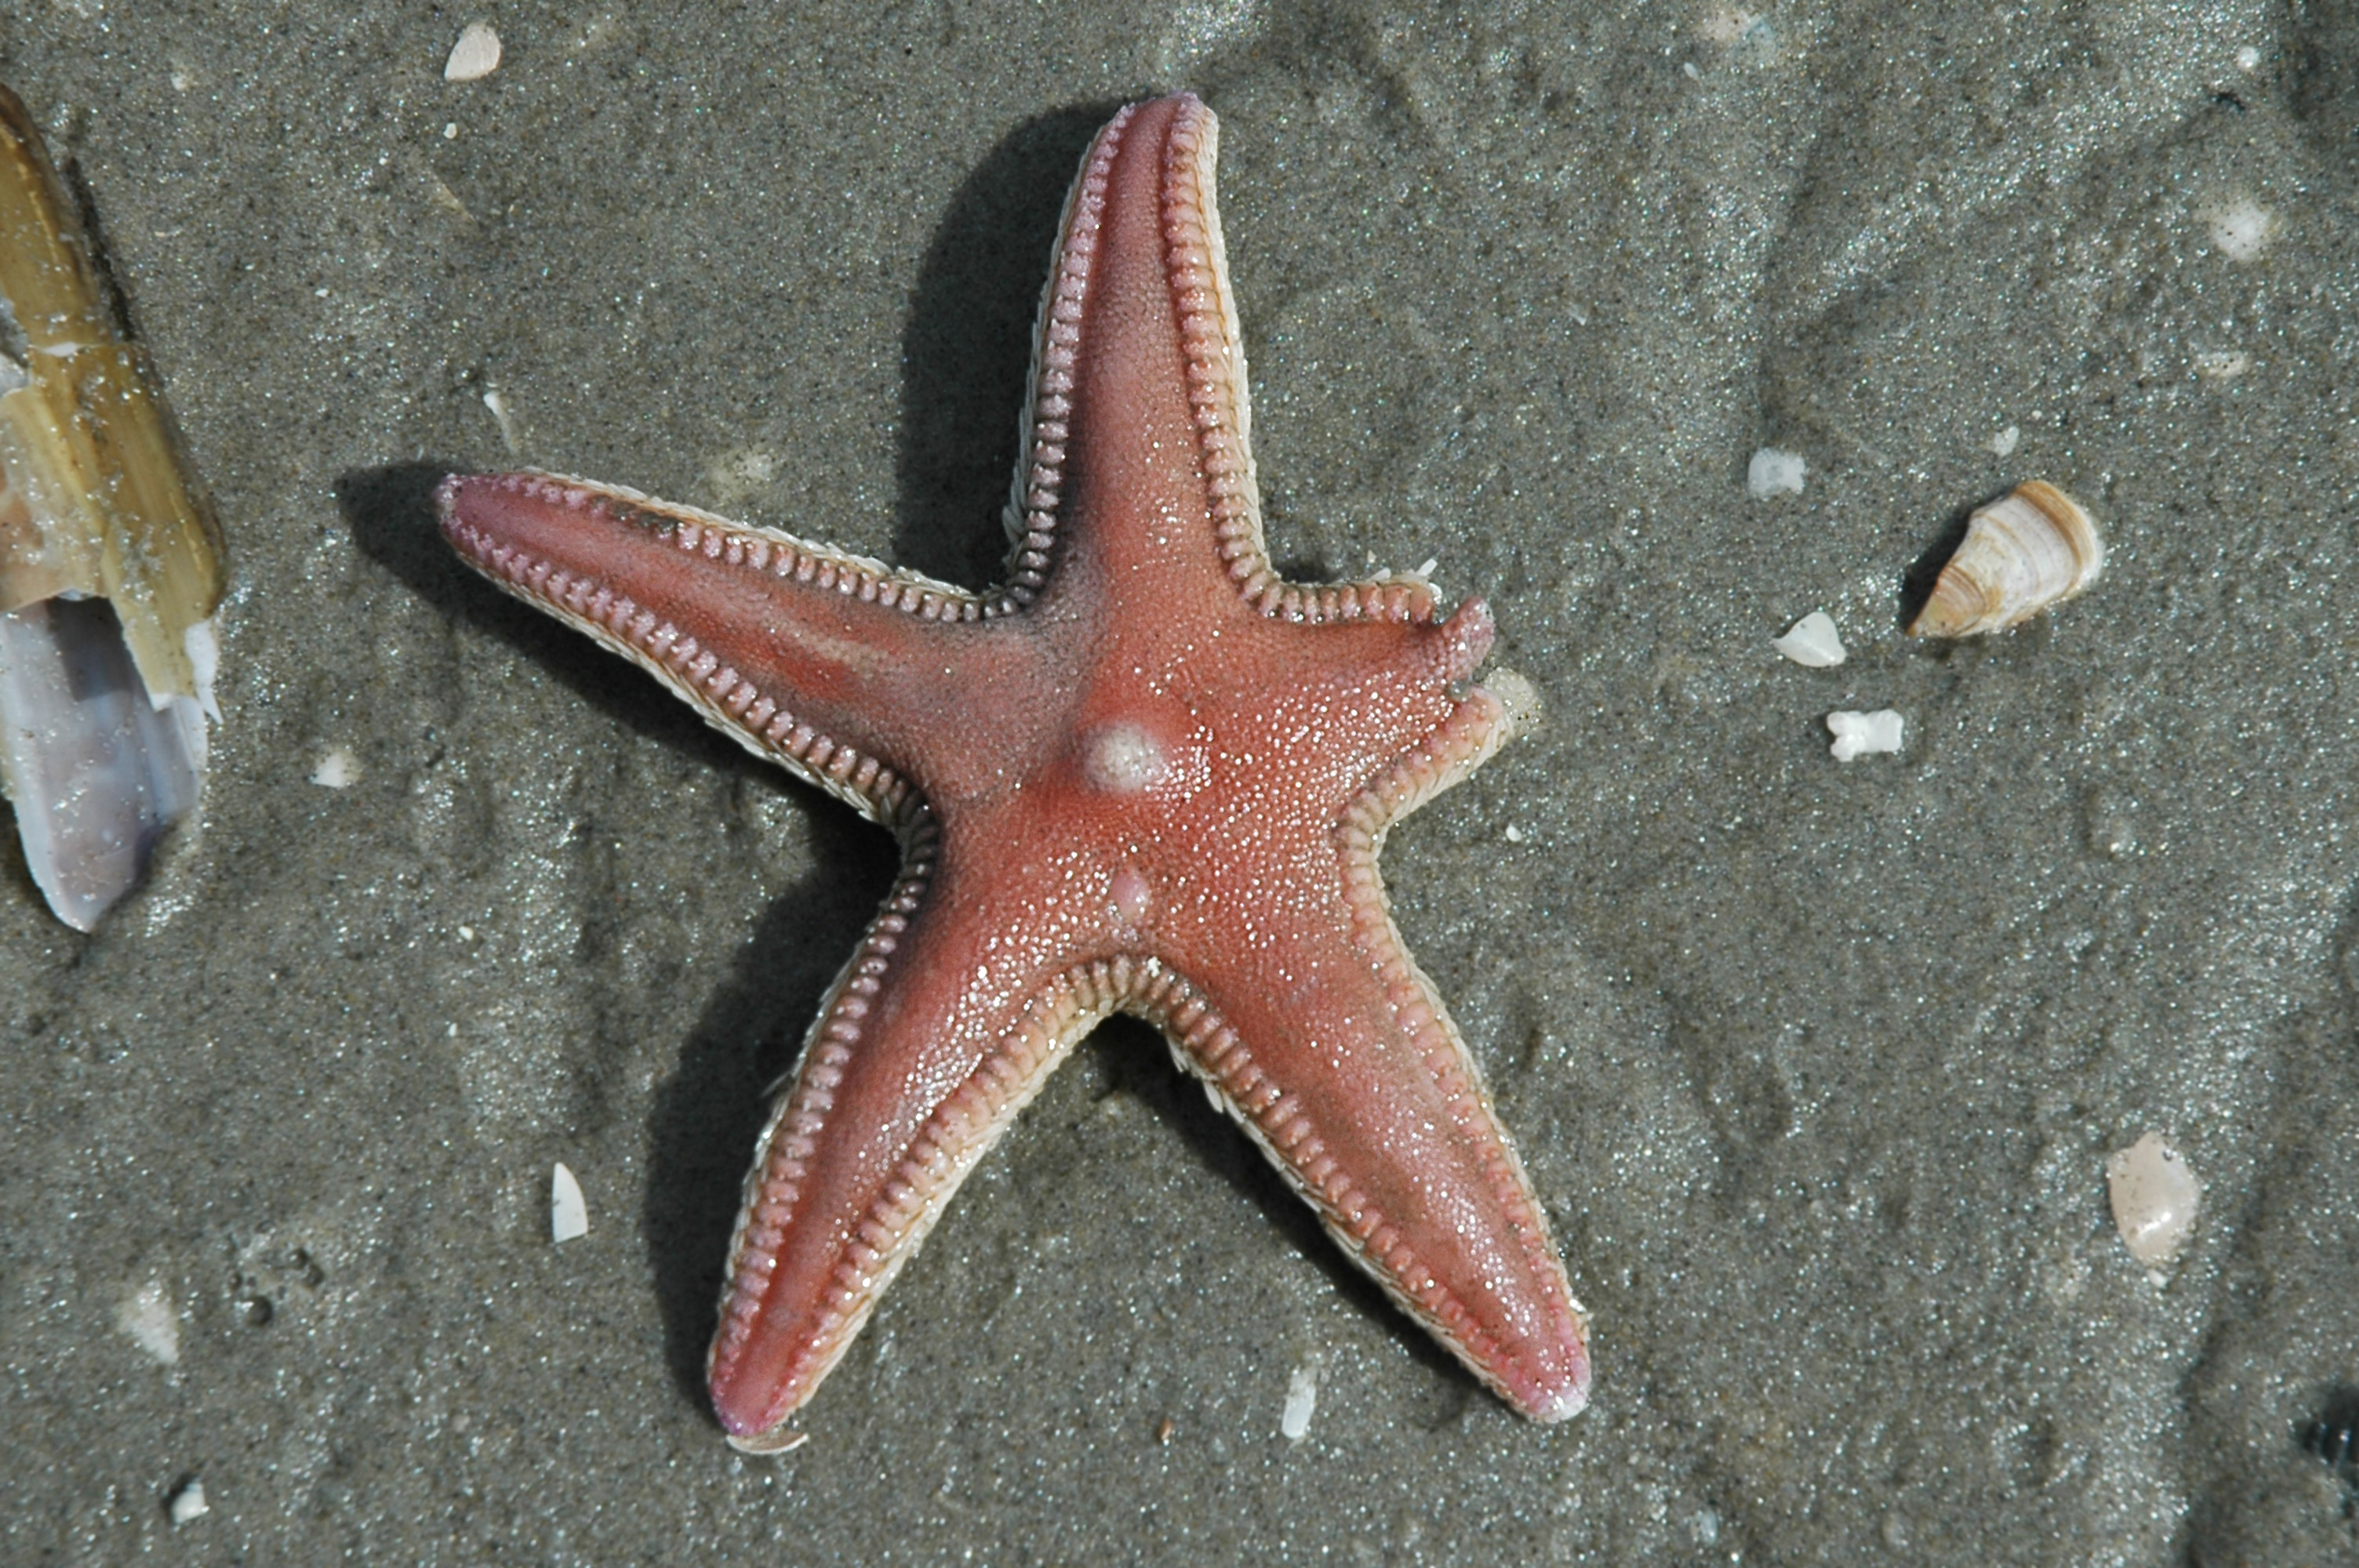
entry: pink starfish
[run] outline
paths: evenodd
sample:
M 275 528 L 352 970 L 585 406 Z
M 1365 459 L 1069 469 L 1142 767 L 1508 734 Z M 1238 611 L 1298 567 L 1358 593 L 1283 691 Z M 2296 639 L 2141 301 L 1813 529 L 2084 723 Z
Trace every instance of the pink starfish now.
M 1125 109 L 1099 134 L 1070 197 L 1041 315 L 1007 585 L 988 597 L 619 489 L 538 474 L 451 477 L 438 493 L 447 537 L 489 578 L 644 665 L 734 738 L 896 830 L 907 857 L 899 883 L 825 1000 L 789 1092 L 759 1141 L 709 1368 L 715 1411 L 738 1447 L 770 1452 L 799 1441 L 785 1425 L 818 1388 L 976 1162 L 1086 1032 L 1115 1011 L 1150 1019 L 1386 1292 L 1519 1411 L 1549 1422 L 1582 1410 L 1590 1382 L 1582 1319 L 1535 1196 L 1460 1036 L 1390 921 L 1376 860 L 1390 824 L 1477 766 L 1510 732 L 1507 704 L 1470 679 L 1494 638 L 1481 600 L 1438 620 L 1430 589 L 1415 578 L 1306 587 L 1277 579 L 1263 550 L 1240 341 L 1213 196 L 1214 115 L 1187 93 Z

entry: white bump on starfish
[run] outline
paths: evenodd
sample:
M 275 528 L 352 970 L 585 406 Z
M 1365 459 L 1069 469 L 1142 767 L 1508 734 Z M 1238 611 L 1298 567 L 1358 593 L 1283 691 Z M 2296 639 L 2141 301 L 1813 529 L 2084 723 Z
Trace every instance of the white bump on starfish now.
M 1094 730 L 1085 743 L 1084 774 L 1094 787 L 1112 795 L 1135 795 L 1151 787 L 1169 774 L 1169 762 L 1161 746 L 1145 729 L 1135 723 L 1116 722 Z
M 1111 907 L 1118 918 L 1134 927 L 1143 925 L 1153 911 L 1152 889 L 1145 878 L 1135 867 L 1125 866 L 1118 869 L 1109 880 L 1108 899 Z

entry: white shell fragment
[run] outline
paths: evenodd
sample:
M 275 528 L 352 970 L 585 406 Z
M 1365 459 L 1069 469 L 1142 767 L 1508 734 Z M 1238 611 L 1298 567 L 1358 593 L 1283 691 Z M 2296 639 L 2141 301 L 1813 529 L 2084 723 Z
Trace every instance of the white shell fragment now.
M 347 747 L 338 746 L 330 749 L 322 755 L 310 775 L 310 782 L 316 785 L 334 790 L 347 789 L 361 781 L 364 772 L 363 765 Z
M 2189 1238 L 2201 1209 L 2201 1184 L 2180 1154 L 2157 1132 L 2149 1130 L 2130 1146 L 2109 1155 L 2106 1167 L 2112 1210 L 2125 1246 L 2136 1261 L 2151 1270 L 2160 1270 L 2175 1259 Z
M 562 1243 L 586 1235 L 589 1227 L 586 1202 L 577 1179 L 566 1164 L 559 1162 L 553 1165 L 550 1190 L 551 1236 L 553 1243 Z
M 474 22 L 464 27 L 448 57 L 443 72 L 446 81 L 456 82 L 473 81 L 488 76 L 499 67 L 502 56 L 502 44 L 496 31 L 486 23 Z
M 180 1356 L 179 1314 L 159 1282 L 150 1281 L 125 1297 L 116 1307 L 115 1326 L 155 1360 L 166 1366 L 177 1366 Z
M 60 919 L 85 931 L 136 881 L 163 832 L 195 808 L 204 762 L 216 653 L 211 620 L 223 589 L 218 524 L 184 469 L 168 414 L 144 351 L 122 336 L 77 212 L 23 103 L 0 87 L 0 301 L 16 326 L 24 362 L 0 354 L 0 789 L 14 801 L 16 824 L 34 881 Z
M 1829 713 L 1824 720 L 1832 738 L 1832 755 L 1839 762 L 1847 762 L 1862 755 L 1871 753 L 1897 753 L 1903 747 L 1904 717 L 1897 711 L 1889 708 L 1872 712 L 1840 710 Z
M 2255 260 L 2266 252 L 2276 236 L 2278 225 L 2275 213 L 2248 197 L 2237 196 L 2207 203 L 2197 214 L 2205 224 L 2213 245 L 2231 261 L 2241 264 Z
M 521 455 L 523 449 L 518 425 L 514 411 L 505 395 L 495 388 L 483 394 L 483 402 L 496 422 L 504 443 L 512 455 Z
M 176 1526 L 189 1523 L 211 1512 L 204 1487 L 200 1479 L 190 1478 L 171 1496 L 167 1506 L 168 1518 Z
M 2072 498 L 2052 485 L 2035 480 L 1973 513 L 1964 540 L 1943 568 L 1926 604 L 1908 630 L 1910 636 L 1960 638 L 2008 629 L 2082 591 L 2098 575 L 2104 558 L 2103 543 L 2091 515 Z
M 1773 647 L 1787 659 L 1808 667 L 1830 667 L 1842 665 L 1848 656 L 1833 620 L 1823 611 L 1814 611 L 1801 618 L 1784 634 L 1773 640 Z
M 1315 1363 L 1306 1362 L 1293 1368 L 1281 1414 L 1280 1433 L 1289 1443 L 1299 1442 L 1306 1435 L 1316 1406 L 1318 1390 L 1318 1369 Z
M 1755 499 L 1767 499 L 1782 494 L 1799 494 L 1804 490 L 1807 481 L 1807 461 L 1801 455 L 1772 448 L 1763 448 L 1754 453 L 1748 464 L 1747 489 Z

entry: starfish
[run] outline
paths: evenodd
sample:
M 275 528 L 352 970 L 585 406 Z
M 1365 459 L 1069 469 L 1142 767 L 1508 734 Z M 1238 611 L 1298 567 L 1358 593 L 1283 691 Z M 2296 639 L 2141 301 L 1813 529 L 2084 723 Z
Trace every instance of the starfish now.
M 1495 637 L 1487 607 L 1471 599 L 1444 617 L 1419 576 L 1310 587 L 1278 578 L 1262 544 L 1242 348 L 1213 191 L 1215 116 L 1188 93 L 1125 108 L 1097 135 L 1068 199 L 1037 330 L 1031 397 L 1008 523 L 1014 545 L 1005 586 L 984 595 L 623 489 L 538 473 L 451 476 L 436 496 L 444 535 L 480 572 L 647 669 L 729 736 L 897 832 L 905 856 L 899 881 L 830 992 L 760 1141 L 734 1240 L 708 1377 L 715 1411 L 733 1444 L 768 1453 L 801 1441 L 786 1424 L 817 1390 L 973 1166 L 1083 1035 L 1114 1011 L 1147 1019 L 1386 1292 L 1518 1411 L 1542 1422 L 1571 1416 L 1587 1402 L 1586 1326 L 1535 1195 L 1461 1036 L 1391 921 L 1376 861 L 1389 825 L 1479 765 L 1511 732 L 1523 682 L 1473 680 Z

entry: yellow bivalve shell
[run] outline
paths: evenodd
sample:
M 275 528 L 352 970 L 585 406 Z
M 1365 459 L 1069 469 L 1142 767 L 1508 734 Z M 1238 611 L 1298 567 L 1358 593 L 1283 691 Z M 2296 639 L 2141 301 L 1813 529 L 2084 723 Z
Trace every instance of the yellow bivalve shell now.
M 0 87 L 0 287 L 20 330 L 27 355 L 22 384 L 0 396 L 0 456 L 9 484 L 0 509 L 0 610 L 11 610 L 66 592 L 110 600 L 150 694 L 195 696 L 199 683 L 184 642 L 187 631 L 211 617 L 223 589 L 219 525 L 181 464 L 176 433 L 144 352 L 123 336 L 105 300 L 78 217 L 22 102 Z
M 6 323 L 0 350 L 0 794 L 8 796 L 31 876 L 59 917 L 85 931 L 139 879 L 160 836 L 195 812 L 204 770 L 216 645 L 212 618 L 223 589 L 219 527 L 201 490 L 190 477 L 151 364 L 118 322 L 74 206 L 24 104 L 0 86 L 0 297 Z
M 1964 540 L 1942 570 L 1927 602 L 1907 631 L 1914 637 L 1962 638 L 2008 629 L 2082 591 L 2099 574 L 2105 551 L 2093 517 L 2073 498 L 2046 481 L 2032 481 L 1972 514 Z

